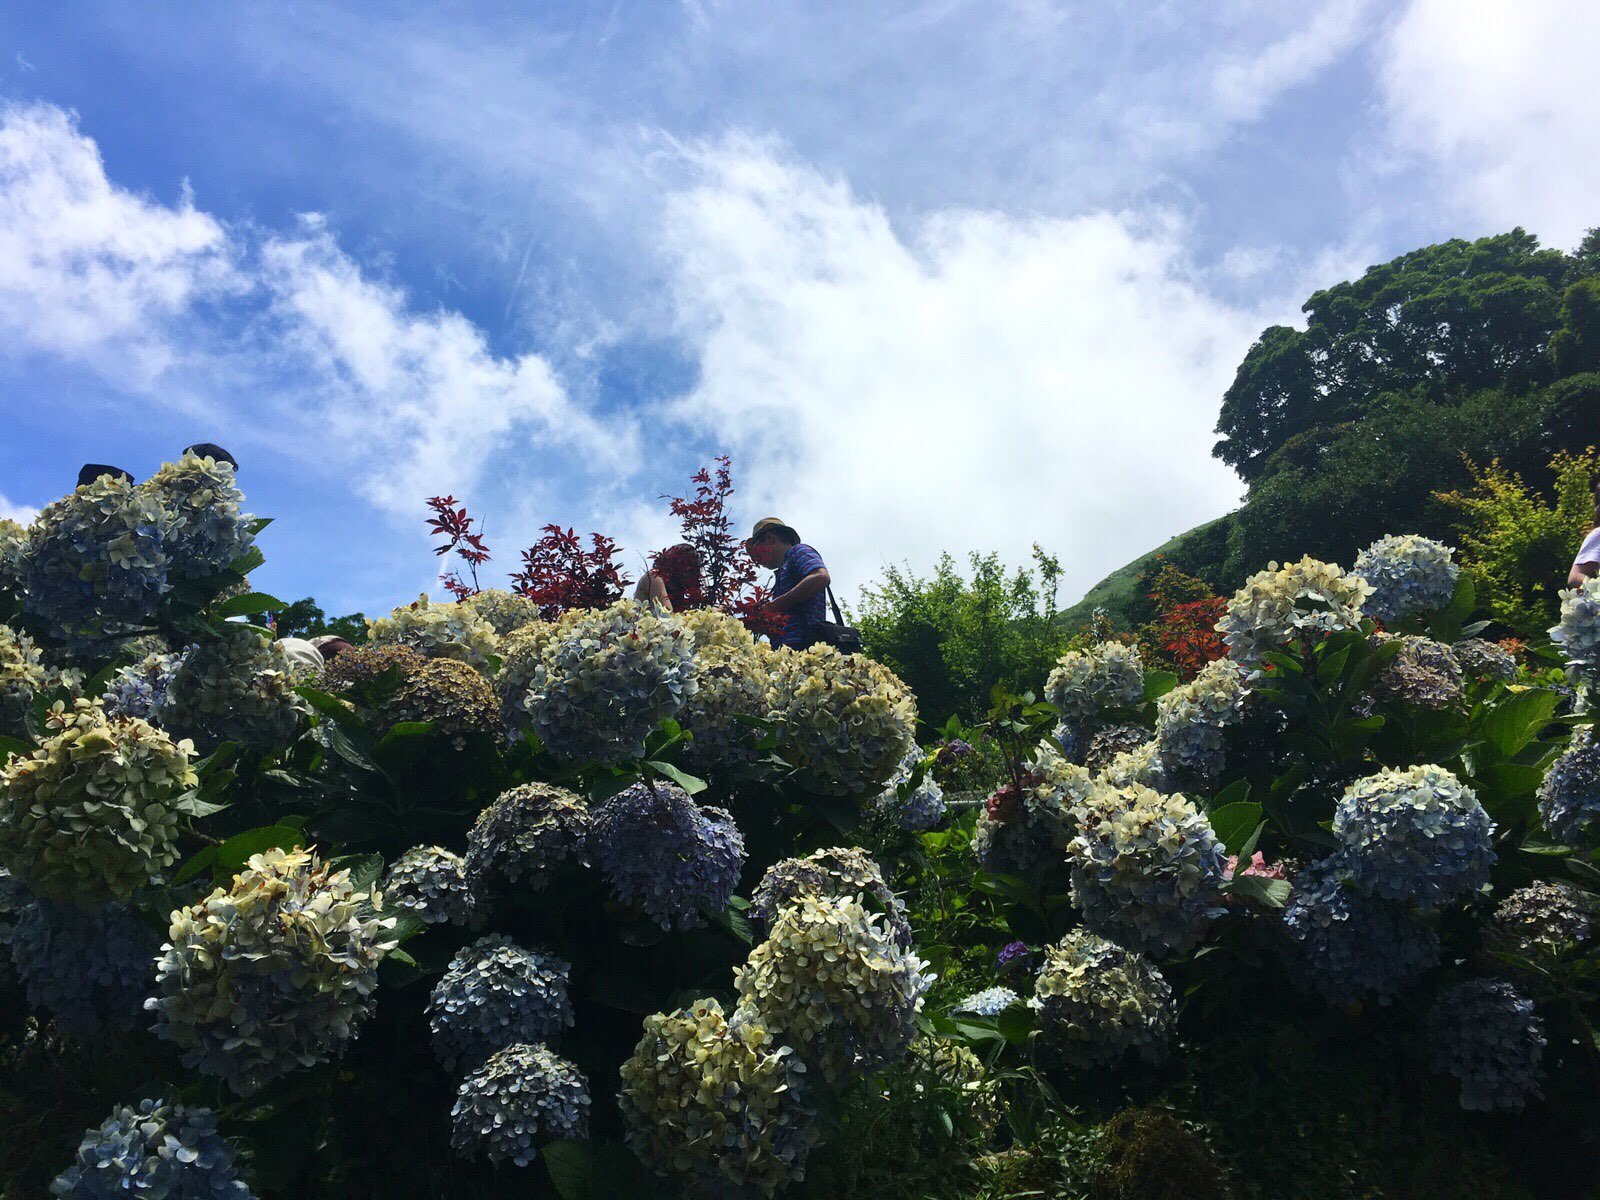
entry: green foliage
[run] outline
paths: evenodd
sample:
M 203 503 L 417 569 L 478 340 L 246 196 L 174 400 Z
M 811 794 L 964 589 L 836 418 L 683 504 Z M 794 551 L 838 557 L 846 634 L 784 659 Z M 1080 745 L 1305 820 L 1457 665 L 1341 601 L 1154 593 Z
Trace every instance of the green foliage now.
M 325 635 L 336 636 L 356 644 L 364 640 L 366 635 L 366 618 L 360 612 L 329 618 L 313 597 L 305 597 L 284 606 L 277 611 L 276 632 L 279 637 L 294 637 L 307 638 Z
M 1103 1162 L 1095 1178 L 1095 1200 L 1228 1200 L 1233 1195 L 1221 1166 L 1202 1138 L 1171 1113 L 1157 1109 L 1129 1109 L 1115 1115 L 1101 1130 Z
M 991 692 L 998 686 L 1017 691 L 1043 676 L 1066 642 L 1057 621 L 1056 592 L 1061 569 L 1056 559 L 1035 546 L 1032 565 L 1008 574 L 996 554 L 971 554 L 969 580 L 949 555 L 942 556 L 930 578 L 904 568 L 889 566 L 881 582 L 863 589 L 863 608 L 857 619 L 867 653 L 888 665 L 913 689 L 926 720 L 941 722 L 951 714 L 971 719 L 988 709 Z

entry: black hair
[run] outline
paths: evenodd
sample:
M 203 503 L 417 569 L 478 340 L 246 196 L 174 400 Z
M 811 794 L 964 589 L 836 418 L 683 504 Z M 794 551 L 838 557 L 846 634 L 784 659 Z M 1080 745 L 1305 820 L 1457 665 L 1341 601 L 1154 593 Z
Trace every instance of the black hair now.
M 81 487 L 91 484 L 101 477 L 107 475 L 125 480 L 130 484 L 136 481 L 131 473 L 121 468 L 104 464 L 88 463 L 81 467 L 78 476 L 76 486 Z
M 227 462 L 237 471 L 239 462 L 227 451 L 218 445 L 211 443 L 198 443 L 185 448 L 184 454 L 194 454 L 200 457 L 208 457 L 220 462 Z

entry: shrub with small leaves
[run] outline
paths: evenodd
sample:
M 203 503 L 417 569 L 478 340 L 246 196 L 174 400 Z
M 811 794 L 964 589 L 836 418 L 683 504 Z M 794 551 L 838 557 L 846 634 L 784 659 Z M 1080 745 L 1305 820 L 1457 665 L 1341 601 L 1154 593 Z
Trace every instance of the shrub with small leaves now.
M 779 751 L 804 774 L 809 785 L 819 791 L 840 795 L 871 796 L 880 792 L 913 747 L 917 716 L 915 702 L 909 690 L 888 668 L 861 655 L 844 655 L 831 646 L 820 643 L 801 651 L 786 651 L 775 655 L 769 716 L 780 723 Z
M 462 1158 L 485 1157 L 494 1163 L 510 1162 L 521 1168 L 530 1165 L 538 1156 L 536 1143 L 587 1138 L 591 1100 L 588 1082 L 576 1066 L 541 1045 L 513 1044 L 496 1052 L 461 1083 L 452 1112 L 452 1145 Z
M 730 813 L 718 807 L 699 807 L 682 789 L 672 784 L 640 782 L 609 799 L 595 811 L 589 841 L 590 855 L 621 904 L 639 904 L 645 915 L 664 929 L 691 929 L 705 924 L 701 910 L 724 911 L 737 885 L 746 855 L 743 836 Z
M 1224 912 L 1219 901 L 1227 854 L 1208 822 L 1183 795 L 1165 795 L 1136 784 L 1122 788 L 1105 784 L 1095 787 L 1079 811 L 1080 831 L 1067 847 L 1072 883 L 1072 897 L 1089 929 L 1130 947 L 1160 957 L 1187 950 L 1197 943 L 1211 921 Z
M 252 516 L 242 512 L 243 495 L 236 485 L 233 464 L 187 453 L 177 463 L 166 463 L 139 488 L 155 499 L 168 516 L 164 547 L 170 558 L 173 579 L 200 579 L 218 574 L 246 553 L 253 543 Z
M 47 740 L 30 755 L 13 757 L 0 774 L 0 861 L 39 895 L 88 908 L 127 898 L 177 861 L 178 801 L 198 781 L 191 764 L 193 747 L 135 718 L 108 718 L 98 701 L 78 700 L 70 708 L 58 701 L 46 719 Z
M 1556 841 L 1575 846 L 1583 844 L 1600 834 L 1600 740 L 1596 739 L 1592 725 L 1576 729 L 1568 747 L 1548 769 L 1538 791 L 1538 810 L 1545 827 Z
M 1359 627 L 1365 603 L 1372 586 L 1358 576 L 1346 574 L 1339 567 L 1307 557 L 1280 567 L 1276 562 L 1251 577 L 1229 601 L 1227 611 L 1217 627 L 1227 644 L 1230 658 L 1242 666 L 1255 667 L 1265 652 L 1279 649 L 1303 637 L 1320 638 L 1326 634 Z
M 1044 697 L 1069 720 L 1081 723 L 1091 721 L 1107 710 L 1137 704 L 1143 696 L 1143 665 L 1138 647 L 1108 640 L 1085 650 L 1071 651 L 1059 658 L 1046 683 Z
M 382 885 L 382 894 L 387 905 L 399 913 L 411 913 L 429 925 L 441 924 L 474 925 L 481 919 L 473 889 L 469 883 L 464 858 L 445 848 L 432 845 L 414 847 L 408 850 L 389 868 Z
M 1281 919 L 1289 936 L 1296 979 L 1334 1005 L 1347 1005 L 1368 999 L 1386 1003 L 1439 962 L 1439 935 L 1400 905 L 1364 894 L 1347 884 L 1339 859 L 1330 858 L 1312 866 L 1295 878 L 1293 892 Z
M 450 659 L 433 659 L 424 663 L 399 686 L 386 704 L 385 715 L 389 722 L 430 722 L 437 733 L 459 738 L 468 734 L 493 734 L 500 729 L 500 713 L 498 699 L 491 685 L 481 672 L 466 663 Z
M 1600 577 L 1588 577 L 1578 587 L 1560 591 L 1560 621 L 1548 631 L 1550 636 L 1564 651 L 1569 667 L 1578 679 L 1591 684 L 1600 681 Z
M 922 780 L 903 797 L 899 794 L 901 787 L 909 782 L 917 765 L 926 757 L 921 747 L 914 744 L 911 749 L 879 796 L 876 805 L 881 810 L 892 813 L 901 828 L 911 832 L 922 832 L 935 828 L 945 817 L 945 803 L 943 789 L 936 780 L 931 770 L 925 771 Z
M 256 750 L 267 751 L 283 747 L 295 738 L 310 709 L 294 689 L 297 683 L 280 643 L 266 640 L 248 627 L 229 625 L 211 639 L 187 650 L 168 687 L 167 702 L 158 713 L 162 726 L 191 739 L 206 754 L 225 741 Z
M 879 917 L 853 899 L 805 895 L 780 908 L 767 939 L 752 950 L 746 965 L 734 972 L 742 1005 L 751 1007 L 768 1030 L 791 1046 L 832 1085 L 880 1067 L 902 1056 L 916 1030 L 916 1019 L 932 979 L 915 953 L 898 945 Z
M 497 1049 L 519 1042 L 551 1043 L 575 1021 L 568 993 L 569 962 L 553 954 L 523 949 L 500 933 L 486 935 L 457 952 L 433 992 L 427 1008 L 435 1054 L 448 1071 L 464 1071 L 476 1067 Z
M 1099 1145 L 1102 1161 L 1095 1172 L 1096 1200 L 1230 1200 L 1233 1194 L 1226 1181 L 1224 1166 L 1201 1138 L 1170 1112 L 1154 1109 L 1126 1109 L 1112 1117 L 1100 1130 Z
M 768 868 L 752 895 L 748 916 L 759 935 L 766 936 L 772 928 L 776 916 L 786 904 L 806 895 L 837 897 L 870 897 L 884 915 L 885 925 L 900 945 L 909 947 L 912 943 L 912 934 L 903 904 L 887 884 L 878 865 L 865 851 L 855 847 L 835 847 L 816 851 L 809 855 L 783 860 Z
M 1155 737 L 1156 751 L 1168 771 L 1184 771 L 1198 777 L 1212 777 L 1222 766 L 1224 751 L 1223 731 L 1241 720 L 1248 691 L 1238 666 L 1229 659 L 1217 659 L 1205 665 L 1194 679 L 1176 687 L 1158 699 Z
M 1080 928 L 1069 933 L 1057 944 L 1046 947 L 1044 963 L 1037 978 L 1030 1006 L 1034 1009 L 1043 1047 L 1072 1067 L 1081 1069 L 1112 1064 L 1131 1052 L 1150 1062 L 1159 1062 L 1166 1056 L 1168 1036 L 1178 1014 L 1171 989 L 1159 969 L 1143 955 Z
M 221 1078 L 239 1095 L 248 1095 L 299 1066 L 309 1067 L 336 1057 L 372 1010 L 378 963 L 389 948 L 393 919 L 372 912 L 379 898 L 356 888 L 347 870 L 336 871 L 305 849 L 271 849 L 250 857 L 246 869 L 201 902 L 173 912 L 169 938 L 157 961 L 158 992 L 145 1005 L 156 1014 L 155 1032 L 183 1049 L 185 1065 Z
M 503 793 L 480 813 L 469 832 L 465 871 L 475 893 L 483 895 L 497 886 L 524 883 L 532 891 L 542 890 L 559 867 L 569 862 L 587 866 L 587 846 L 593 822 L 587 800 L 557 785 L 536 782 L 519 785 Z
M 118 903 L 90 911 L 40 898 L 18 910 L 6 936 L 12 965 L 31 1005 L 51 1014 L 65 1031 L 87 1037 L 106 1026 L 127 1031 L 135 1026 L 152 981 L 152 959 L 159 940 L 134 911 Z
M 1520 995 L 1510 984 L 1497 980 L 1475 979 L 1456 984 L 1438 998 L 1427 1019 L 1427 1036 L 1432 1067 L 1436 1072 L 1452 1076 L 1460 1083 L 1460 1103 L 1463 1109 L 1478 1111 L 1523 1110 L 1528 1100 L 1541 1097 L 1542 1059 L 1546 1042 L 1543 1023 L 1535 1013 L 1533 1003 Z
M 815 1115 L 807 1100 L 805 1068 L 789 1046 L 779 1045 L 757 1014 L 740 1008 L 729 1021 L 717 1001 L 704 998 L 688 1008 L 645 1018 L 643 1036 L 622 1070 L 618 1100 L 630 1148 L 655 1171 L 684 1179 L 695 1193 L 716 1196 L 770 1195 L 803 1177 L 806 1157 L 819 1136 Z
M 1336 808 L 1331 829 L 1345 851 L 1344 863 L 1355 886 L 1379 898 L 1407 902 L 1429 911 L 1476 891 L 1486 884 L 1496 856 L 1491 844 L 1495 826 L 1471 790 L 1449 771 L 1431 764 L 1404 769 L 1387 769 L 1351 783 Z
M 490 657 L 499 654 L 499 639 L 491 623 L 471 606 L 460 602 L 435 603 L 424 594 L 411 604 L 396 608 L 386 617 L 368 622 L 368 641 L 374 645 L 403 645 L 411 647 L 428 658 L 442 658 L 462 661 L 482 671 L 488 671 Z
M 136 1107 L 119 1107 L 102 1125 L 87 1132 L 70 1167 L 54 1180 L 51 1191 L 60 1200 L 113 1200 L 134 1195 L 147 1200 L 253 1200 L 251 1191 L 238 1177 L 232 1149 L 217 1131 L 217 1115 L 209 1109 L 183 1106 L 163 1098 L 142 1100 Z
M 1439 542 L 1413 534 L 1384 536 L 1359 553 L 1352 573 L 1372 587 L 1364 607 L 1366 612 L 1380 621 L 1392 623 L 1448 606 L 1454 593 L 1460 569 L 1453 559 L 1454 549 Z

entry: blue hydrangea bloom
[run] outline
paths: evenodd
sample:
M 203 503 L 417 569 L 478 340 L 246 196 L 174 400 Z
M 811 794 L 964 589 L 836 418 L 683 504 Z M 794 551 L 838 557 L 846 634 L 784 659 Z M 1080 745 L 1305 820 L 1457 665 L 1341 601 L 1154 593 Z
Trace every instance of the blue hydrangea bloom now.
M 7 935 L 12 962 L 31 1005 L 49 1011 L 66 1032 L 87 1036 L 106 1026 L 127 1030 L 134 1028 L 152 982 L 152 966 L 160 940 L 128 906 L 116 904 L 91 912 L 40 898 L 21 910 Z
M 996 986 L 973 993 L 965 997 L 952 1007 L 952 1013 L 977 1015 L 983 1017 L 997 1016 L 1010 1007 L 1020 1002 L 1020 995 L 1010 987 Z
M 1389 623 L 1448 606 L 1453 596 L 1460 568 L 1453 560 L 1453 548 L 1415 534 L 1384 536 L 1359 553 L 1352 573 L 1371 585 L 1372 591 L 1365 604 L 1365 611 L 1376 619 Z
M 719 911 L 726 907 L 737 885 L 746 856 L 743 837 L 731 814 L 722 808 L 698 806 L 682 789 L 670 784 L 640 782 L 606 801 L 594 814 L 590 840 L 590 854 L 619 902 L 639 904 L 647 916 L 664 929 L 689 929 L 704 925 L 701 908 Z
M 894 814 L 901 828 L 915 833 L 933 829 L 943 819 L 946 809 L 943 790 L 930 771 L 926 772 L 917 787 L 902 799 L 899 788 L 910 779 L 916 767 L 925 756 L 921 747 L 914 744 L 878 798 L 878 808 Z
M 237 486 L 231 463 L 187 453 L 176 463 L 166 463 L 140 487 L 158 502 L 169 518 L 164 546 L 171 559 L 173 578 L 197 579 L 217 574 L 244 554 L 253 543 L 252 515 L 240 511 L 244 496 Z
M 78 1149 L 73 1164 L 54 1181 L 51 1193 L 60 1200 L 117 1200 L 134 1195 L 149 1200 L 251 1200 L 252 1192 L 237 1176 L 232 1149 L 216 1130 L 216 1116 L 211 1110 L 172 1104 L 163 1099 L 144 1099 L 137 1107 L 118 1108 L 99 1128 L 88 1131 Z
M 1019 940 L 1008 943 L 998 952 L 996 964 L 998 969 L 1003 975 L 1023 967 L 1032 956 L 1032 951 L 1026 943 Z
M 1546 1042 L 1543 1025 L 1531 1001 L 1521 996 L 1508 982 L 1476 978 L 1459 984 L 1442 994 L 1428 1016 L 1427 1033 L 1433 1070 L 1456 1077 L 1460 1084 L 1460 1104 L 1465 1110 L 1522 1110 L 1529 1099 L 1540 1098 L 1541 1059 Z
M 1089 746 L 1090 738 L 1079 725 L 1063 719 L 1055 727 L 1051 735 L 1063 758 L 1070 762 L 1081 762 Z
M 427 1008 L 435 1053 L 448 1070 L 476 1068 L 493 1052 L 516 1042 L 550 1042 L 575 1021 L 568 993 L 569 963 L 555 955 L 522 949 L 502 934 L 490 934 L 459 950 L 435 988 Z
M 1600 743 L 1594 736 L 1593 727 L 1585 727 L 1576 731 L 1568 748 L 1549 768 L 1538 792 L 1538 806 L 1542 821 L 1553 838 L 1565 844 L 1576 845 L 1600 831 Z
M 498 1051 L 462 1082 L 452 1113 L 452 1144 L 461 1156 L 469 1158 L 481 1153 L 494 1163 L 509 1161 L 523 1168 L 537 1157 L 536 1141 L 586 1139 L 591 1098 L 587 1080 L 571 1062 L 559 1057 L 541 1045 L 515 1044 Z
M 112 675 L 102 696 L 102 704 L 107 714 L 112 716 L 137 718 L 160 725 L 160 712 L 167 703 L 169 689 L 173 679 L 184 659 L 184 653 L 152 653 L 136 663 L 121 668 Z
M 1496 858 L 1491 839 L 1496 827 L 1471 790 L 1448 771 L 1432 764 L 1405 769 L 1388 769 L 1354 782 L 1339 801 L 1333 820 L 1333 832 L 1345 851 L 1345 863 L 1356 886 L 1378 898 L 1407 902 L 1429 911 L 1484 887 Z
M 1294 964 L 1298 980 L 1332 1004 L 1342 1005 L 1368 999 L 1386 1003 L 1437 963 L 1439 956 L 1439 936 L 1402 906 L 1358 892 L 1346 883 L 1344 866 L 1336 856 L 1314 865 L 1294 880 L 1294 892 L 1281 917 L 1294 947 Z

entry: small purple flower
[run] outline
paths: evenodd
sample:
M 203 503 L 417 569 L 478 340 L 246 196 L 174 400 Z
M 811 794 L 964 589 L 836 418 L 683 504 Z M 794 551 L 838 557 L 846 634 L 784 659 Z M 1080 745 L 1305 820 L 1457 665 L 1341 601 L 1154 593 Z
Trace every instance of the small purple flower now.
M 944 763 L 957 762 L 973 754 L 973 747 L 966 741 L 959 739 L 952 739 L 943 744 L 938 752 L 938 758 Z
M 1025 966 L 1032 953 L 1027 944 L 1021 941 L 1014 941 L 1002 947 L 997 956 L 997 968 L 1001 974 L 1008 974 Z

